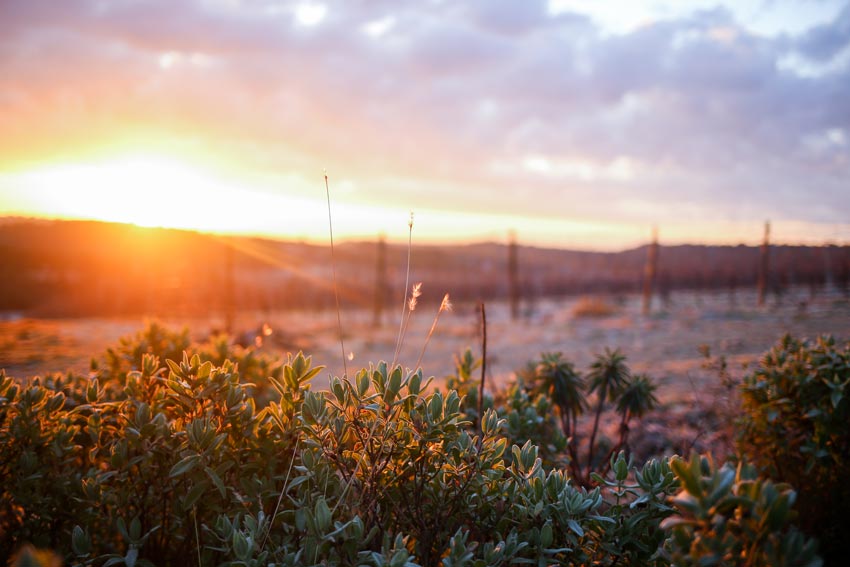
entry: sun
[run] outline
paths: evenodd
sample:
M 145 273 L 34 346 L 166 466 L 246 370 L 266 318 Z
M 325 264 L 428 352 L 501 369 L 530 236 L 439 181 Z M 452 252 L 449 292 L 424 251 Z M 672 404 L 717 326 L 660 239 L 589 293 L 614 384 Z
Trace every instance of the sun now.
M 212 230 L 227 228 L 232 222 L 232 203 L 237 200 L 240 189 L 238 182 L 223 179 L 218 175 L 198 165 L 165 156 L 137 154 L 83 163 L 50 165 L 17 174 L 16 185 L 23 189 L 25 204 L 36 210 L 48 212 L 57 217 L 92 219 L 133 224 L 148 227 L 161 227 Z
M 149 153 L 135 153 L 94 158 L 83 161 L 47 164 L 13 173 L 0 173 L 0 216 L 34 216 L 44 218 L 95 220 L 132 224 L 139 226 L 194 230 L 207 233 L 252 235 L 322 241 L 326 237 L 328 213 L 323 185 L 317 175 L 311 181 L 296 174 L 283 174 L 265 179 L 248 171 L 204 160 Z M 349 235 L 372 237 L 379 231 L 386 231 L 389 218 L 406 218 L 407 212 L 396 214 L 370 204 L 340 203 L 341 213 L 335 221 L 335 228 Z

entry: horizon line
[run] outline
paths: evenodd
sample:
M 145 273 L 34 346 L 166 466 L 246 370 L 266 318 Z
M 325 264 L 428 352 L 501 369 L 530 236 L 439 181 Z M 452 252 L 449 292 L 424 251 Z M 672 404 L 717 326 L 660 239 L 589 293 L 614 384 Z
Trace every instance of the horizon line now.
M 284 243 L 294 243 L 315 246 L 330 246 L 329 242 L 323 239 L 296 235 L 288 236 L 284 235 L 245 231 L 223 231 L 219 232 L 194 228 L 159 226 L 148 226 L 129 222 L 77 217 L 8 215 L 0 214 L 0 226 L 16 223 L 85 223 L 122 226 L 142 230 L 159 230 L 198 234 L 214 237 L 256 239 Z M 521 238 L 516 238 L 516 244 L 522 248 L 583 253 L 596 253 L 613 254 L 624 253 L 644 248 L 652 243 L 651 236 L 638 245 L 613 248 L 588 248 L 561 246 L 536 242 L 532 239 L 524 243 Z M 519 236 L 516 230 L 510 229 L 505 231 L 505 240 L 496 239 L 491 236 L 483 235 L 479 238 L 463 240 L 436 240 L 428 236 L 420 237 L 419 247 L 459 247 L 489 245 L 509 246 L 511 235 Z M 660 237 L 657 245 L 669 248 L 689 246 L 728 248 L 745 247 L 758 248 L 762 243 L 709 241 L 675 240 L 666 242 Z M 850 240 L 827 240 L 816 242 L 791 241 L 771 238 L 769 245 L 774 246 L 819 248 L 832 247 L 850 247 Z M 339 236 L 339 245 L 365 244 L 377 242 L 383 236 L 389 246 L 406 246 L 406 240 L 402 238 L 394 239 L 383 233 L 376 233 L 373 239 L 357 236 Z

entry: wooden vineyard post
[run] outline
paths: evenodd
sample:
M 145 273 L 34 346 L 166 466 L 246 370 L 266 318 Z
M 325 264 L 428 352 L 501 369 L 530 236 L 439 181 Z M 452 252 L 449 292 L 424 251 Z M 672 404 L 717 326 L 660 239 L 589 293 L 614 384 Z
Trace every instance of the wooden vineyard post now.
M 769 250 L 770 222 L 766 220 L 764 230 L 764 236 L 760 251 L 758 278 L 757 284 L 758 288 L 758 306 L 763 307 L 765 303 L 766 297 L 767 284 L 769 267 Z
M 379 237 L 377 245 L 377 254 L 376 271 L 374 293 L 373 318 L 372 326 L 376 328 L 380 327 L 382 323 L 382 316 L 387 287 L 386 260 L 386 242 L 385 237 L 382 233 Z
M 831 249 L 834 244 L 827 242 L 822 248 L 822 253 L 824 262 L 823 277 L 823 287 L 827 292 L 835 287 L 835 282 L 832 267 Z
M 653 227 L 652 232 L 652 241 L 649 246 L 647 256 L 644 273 L 642 311 L 643 315 L 648 315 L 650 311 L 653 288 L 656 278 L 658 258 L 658 232 L 657 227 Z
M 516 320 L 519 316 L 520 291 L 519 286 L 518 261 L 518 253 L 516 237 L 516 233 L 511 231 L 509 236 L 508 257 L 508 274 L 509 294 L 511 317 L 512 320 Z

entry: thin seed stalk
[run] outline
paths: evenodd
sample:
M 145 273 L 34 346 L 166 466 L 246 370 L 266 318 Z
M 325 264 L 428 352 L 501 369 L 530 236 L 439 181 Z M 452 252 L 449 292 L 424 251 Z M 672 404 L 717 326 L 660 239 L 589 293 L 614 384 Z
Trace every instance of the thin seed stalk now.
M 336 273 L 336 267 L 332 223 L 330 199 L 329 194 L 328 176 L 324 175 L 326 190 L 329 224 L 332 267 L 333 284 L 337 318 L 338 322 L 338 329 L 341 348 L 342 359 L 344 370 L 344 377 L 347 376 L 347 366 L 342 326 L 341 321 L 341 313 L 338 289 Z
M 404 289 L 404 293 L 402 299 L 403 303 L 399 330 L 396 347 L 394 352 L 393 361 L 390 370 L 394 369 L 400 353 L 405 323 L 405 318 L 407 303 L 407 299 L 406 295 L 409 284 L 411 260 L 412 240 L 413 212 L 412 211 L 408 225 L 409 227 L 409 234 L 407 252 L 407 259 L 406 276 Z

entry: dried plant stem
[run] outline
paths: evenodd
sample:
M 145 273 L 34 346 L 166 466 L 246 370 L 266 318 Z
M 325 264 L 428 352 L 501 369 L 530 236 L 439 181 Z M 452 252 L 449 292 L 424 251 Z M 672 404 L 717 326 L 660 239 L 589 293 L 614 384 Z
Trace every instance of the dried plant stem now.
M 406 295 L 409 284 L 410 276 L 412 241 L 413 214 L 411 211 L 410 218 L 408 225 L 409 227 L 409 235 L 407 251 L 407 259 L 406 276 L 403 297 L 402 299 L 403 303 L 399 330 L 396 347 L 394 352 L 393 361 L 390 368 L 392 370 L 395 366 L 400 354 L 401 347 L 405 325 L 405 318 L 407 307 L 407 299 Z
M 403 318 L 404 319 L 401 335 L 396 354 L 396 358 L 400 357 L 401 351 L 412 316 L 413 312 L 416 310 L 418 299 L 421 295 L 421 290 L 422 282 L 412 285 L 410 296 L 407 302 L 407 310 Z M 395 368 L 395 360 L 392 367 Z
M 361 468 L 362 459 L 358 460 L 354 470 L 345 485 L 341 493 L 337 502 L 331 511 L 333 516 L 339 506 L 343 501 Z M 363 446 L 364 453 L 374 437 L 374 433 L 378 422 L 377 417 L 372 424 Z
M 441 313 L 445 310 L 451 310 L 451 305 L 449 301 L 449 295 L 447 292 L 436 314 L 433 322 L 416 363 L 414 367 L 414 371 L 420 368 L 421 363 L 431 338 L 435 330 Z
M 296 441 L 293 449 L 293 453 L 290 462 L 281 492 L 278 499 L 273 513 L 265 532 L 260 548 L 261 553 L 269 536 L 274 522 L 279 511 L 282 500 L 287 488 L 289 479 L 297 453 L 300 437 L 296 437 Z
M 479 385 L 477 411 L 478 412 L 479 428 L 483 436 L 483 418 L 482 413 L 486 372 L 487 350 L 487 329 L 485 304 L 481 302 L 480 307 L 482 331 L 482 353 L 481 376 Z
M 336 273 L 336 267 L 334 247 L 333 233 L 331 211 L 331 206 L 329 194 L 328 176 L 325 173 L 324 178 L 326 190 L 329 223 L 330 241 L 332 265 L 332 270 L 334 294 L 336 305 L 336 309 L 338 324 L 339 337 L 341 348 L 342 359 L 344 370 L 343 376 L 347 377 L 347 366 L 342 326 L 341 321 L 341 314 L 339 297 Z
M 198 529 L 196 508 L 193 504 L 192 512 L 193 512 L 194 527 L 196 540 L 196 547 L 198 559 L 198 567 L 202 567 L 202 563 L 200 545 L 199 529 Z

